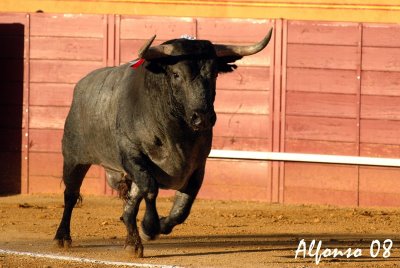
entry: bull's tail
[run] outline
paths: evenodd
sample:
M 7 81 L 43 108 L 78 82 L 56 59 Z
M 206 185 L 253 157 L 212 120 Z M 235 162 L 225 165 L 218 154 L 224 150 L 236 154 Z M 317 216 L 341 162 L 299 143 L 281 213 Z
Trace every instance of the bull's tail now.
M 125 202 L 127 202 L 129 196 L 129 192 L 131 188 L 132 182 L 132 181 L 126 179 L 119 181 L 117 189 L 119 198 L 120 198 Z

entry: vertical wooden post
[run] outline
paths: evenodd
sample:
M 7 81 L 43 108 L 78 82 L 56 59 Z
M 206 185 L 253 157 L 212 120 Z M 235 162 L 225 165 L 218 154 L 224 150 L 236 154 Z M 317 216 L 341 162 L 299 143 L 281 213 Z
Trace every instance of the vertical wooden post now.
M 281 99 L 280 106 L 281 104 L 280 115 L 280 148 L 279 152 L 285 152 L 285 146 L 286 110 L 286 93 L 287 61 L 287 51 L 288 29 L 288 21 L 283 19 L 282 32 L 282 46 L 281 51 L 282 59 L 281 70 L 282 68 L 281 81 Z M 278 199 L 279 203 L 284 203 L 284 189 L 285 181 L 284 183 L 285 173 L 285 162 L 281 161 L 279 165 L 279 197 Z
M 103 56 L 104 54 L 103 62 L 105 66 L 110 67 L 114 66 L 119 65 L 120 61 L 119 52 L 119 35 L 120 17 L 112 14 L 104 15 L 104 45 Z M 104 187 L 103 193 L 106 195 L 114 195 L 114 190 L 109 187 L 107 183 L 105 171 L 103 167 L 100 167 L 100 179 L 103 183 Z
M 24 29 L 24 66 L 23 89 L 23 106 L 22 104 L 23 112 L 23 120 L 22 137 L 21 146 L 22 144 L 21 153 L 21 193 L 25 194 L 29 193 L 29 99 L 30 77 L 30 14 L 27 13 L 25 16 Z
M 356 110 L 357 108 L 356 115 L 356 152 L 357 156 L 360 156 L 361 124 L 361 88 L 362 84 L 361 80 L 362 76 L 362 53 L 363 53 L 362 49 L 363 43 L 362 44 L 363 38 L 363 25 L 364 24 L 360 23 L 358 24 L 359 34 L 358 47 L 357 51 L 359 55 L 359 60 L 357 66 L 357 71 L 356 78 L 358 79 L 357 90 L 357 99 Z M 361 166 L 357 165 L 357 206 L 361 205 L 360 204 L 360 167 Z
M 269 114 L 268 137 L 268 151 L 273 151 L 273 140 L 274 118 L 274 95 L 275 89 L 274 91 L 275 70 L 274 65 L 275 67 L 275 54 L 276 48 L 275 44 L 276 34 L 276 20 L 273 20 L 272 26 L 274 27 L 273 35 L 269 45 L 271 46 L 270 64 L 269 69 L 270 73 L 269 90 Z M 270 188 L 268 192 L 267 199 L 272 203 L 272 195 L 273 189 L 272 191 L 273 165 L 273 161 L 268 161 L 268 184 Z
M 280 19 L 275 21 L 274 36 L 274 64 L 273 93 L 271 96 L 273 100 L 273 105 L 272 112 L 271 116 L 273 121 L 272 128 L 272 152 L 280 152 L 281 124 L 281 101 L 282 79 L 281 81 L 282 73 L 282 50 L 283 20 Z M 271 187 L 271 202 L 279 202 L 280 165 L 282 165 L 278 162 L 272 162 Z
M 119 15 L 115 15 L 115 30 L 114 41 L 115 47 L 114 58 L 114 62 L 115 66 L 121 65 L 120 64 L 120 34 L 121 20 L 121 16 Z

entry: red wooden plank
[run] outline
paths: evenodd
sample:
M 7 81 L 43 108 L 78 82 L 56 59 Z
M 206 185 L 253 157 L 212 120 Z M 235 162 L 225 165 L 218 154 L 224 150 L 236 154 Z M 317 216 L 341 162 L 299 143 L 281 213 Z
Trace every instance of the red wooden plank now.
M 335 190 L 325 189 L 320 189 L 301 187 L 285 187 L 284 194 L 284 203 L 289 204 L 316 204 L 323 205 L 346 206 L 351 206 L 353 207 L 358 205 L 357 201 L 358 195 L 356 191 Z
M 382 144 L 362 143 L 360 145 L 360 156 L 377 157 L 398 158 L 400 158 L 400 145 Z
M 270 183 L 267 172 L 269 163 L 264 161 L 245 161 L 214 159 L 209 159 L 207 163 L 205 179 L 199 194 L 199 198 L 227 199 L 240 200 L 262 200 L 266 201 L 270 198 L 267 190 Z
M 29 194 L 44 193 L 56 193 L 60 194 L 64 192 L 65 187 L 62 182 L 61 178 L 57 178 L 42 176 L 30 176 L 29 181 Z M 85 178 L 82 185 L 81 190 L 81 194 L 85 194 L 102 195 L 104 186 L 99 179 L 95 178 Z
M 217 81 L 217 88 L 220 89 L 245 90 L 269 90 L 270 74 L 270 69 L 263 67 L 249 67 L 241 66 L 233 72 L 219 75 Z
M 356 46 L 358 43 L 358 23 L 332 22 L 295 21 L 288 21 L 288 43 L 311 44 L 317 44 L 340 45 L 349 45 Z
M 359 206 L 362 207 L 399 207 L 400 205 L 400 197 L 399 193 L 378 193 L 360 192 L 359 195 L 359 201 L 360 199 Z
M 29 157 L 29 176 L 40 176 L 57 178 L 61 178 L 62 176 L 63 157 L 62 157 L 61 153 L 50 153 L 34 152 L 30 152 Z M 93 165 L 89 170 L 85 177 L 90 178 L 99 178 L 100 171 L 100 167 Z
M 400 72 L 386 72 L 366 71 L 362 71 L 362 94 L 375 95 L 396 96 L 400 96 Z
M 324 204 L 347 205 L 357 205 L 358 170 L 355 166 L 336 165 L 324 164 L 300 163 L 285 163 L 285 197 L 284 199 L 286 203 L 309 203 Z
M 210 40 L 214 43 L 239 42 L 250 43 L 255 43 L 261 40 L 268 32 L 272 25 L 272 21 L 268 20 L 244 19 L 227 19 L 205 18 L 197 18 L 197 39 L 203 39 Z
M 396 24 L 363 24 L 363 46 L 374 47 L 400 47 L 400 25 Z
M 166 40 L 178 38 L 184 34 L 195 36 L 196 32 L 196 24 L 194 19 L 190 18 L 177 18 L 155 17 L 139 17 L 121 16 L 120 39 L 142 39 L 146 40 L 156 34 L 158 40 Z
M 106 17 L 102 15 L 74 14 L 57 14 L 35 13 L 31 13 L 31 27 L 30 31 L 32 36 L 53 36 L 76 37 L 80 37 L 103 38 L 103 21 Z
M 67 60 L 82 60 L 101 61 L 103 56 L 102 52 L 103 50 L 103 40 L 101 39 L 88 38 L 54 37 L 49 37 L 32 37 L 30 40 L 30 53 L 31 59 L 44 59 Z
M 70 106 L 72 101 L 73 91 L 75 84 L 69 84 L 47 83 L 30 83 L 30 94 L 29 98 L 30 102 L 30 105 L 35 106 Z
M 365 119 L 374 119 L 395 120 L 400 120 L 400 96 L 362 96 L 361 103 L 361 117 Z
M 395 71 L 400 72 L 400 48 L 382 48 L 368 47 L 364 47 L 363 49 L 362 70 L 387 71 Z
M 349 191 L 357 191 L 357 178 L 358 174 L 356 166 L 344 165 L 323 164 L 311 163 L 301 163 L 289 162 L 285 164 L 285 186 L 290 187 L 299 187 L 310 188 L 325 189 Z
M 214 136 L 212 145 L 213 149 L 230 150 L 256 151 L 268 151 L 269 149 L 269 140 L 266 138 L 250 138 L 232 137 L 228 137 Z
M 244 186 L 249 185 L 253 186 L 268 187 L 267 173 L 268 169 L 268 161 L 254 161 L 214 159 L 208 159 L 206 166 L 206 178 L 204 184 L 214 185 L 235 186 Z
M 312 140 L 331 141 L 356 142 L 356 119 L 343 119 L 323 117 L 295 116 L 287 116 L 286 119 L 286 135 L 285 133 L 287 139 L 301 139 Z
M 88 61 L 68 61 L 46 60 L 30 60 L 30 82 L 43 82 L 66 83 L 75 83 L 78 81 L 90 72 L 96 69 L 103 67 L 102 62 Z
M 355 142 L 346 142 L 324 141 L 300 140 L 286 139 L 285 144 L 285 152 L 302 153 L 322 154 L 339 155 L 357 155 L 357 150 Z
M 217 122 L 214 128 L 214 136 L 229 137 L 236 138 L 236 137 L 259 138 L 268 138 L 268 116 L 266 115 L 235 114 L 217 114 Z
M 292 92 L 288 91 L 286 95 L 286 113 L 289 115 L 302 115 L 319 116 L 336 117 L 355 118 L 357 111 L 358 107 L 356 107 L 357 103 L 356 99 L 356 95 L 340 94 L 334 94 L 306 92 Z
M 41 193 L 53 193 L 62 194 L 64 191 L 65 187 L 62 181 L 62 177 L 54 177 L 36 176 L 30 175 L 29 178 L 29 186 L 28 193 L 32 194 Z
M 400 180 L 398 180 L 400 173 L 400 169 L 392 168 L 363 167 L 362 167 L 360 167 L 360 206 L 391 206 L 400 204 L 400 198 L 397 197 L 400 196 Z
M 218 90 L 216 96 L 215 105 L 215 109 L 217 113 L 234 113 L 257 114 L 269 114 L 269 91 L 244 91 L 222 90 Z
M 253 201 L 257 201 L 270 202 L 270 198 L 268 193 L 270 190 L 269 188 L 252 186 L 250 185 L 242 186 L 231 186 L 227 187 L 219 185 L 218 186 L 206 184 L 202 186 L 198 195 L 198 198 L 206 199 L 219 200 L 234 200 Z
M 29 128 L 45 129 L 43 128 L 52 129 L 63 129 L 65 120 L 67 115 L 69 111 L 69 107 L 63 107 L 41 106 L 33 106 L 28 110 L 30 111 L 29 120 Z
M 361 142 L 365 143 L 388 144 L 400 144 L 400 121 L 378 120 L 363 119 L 361 122 Z
M 63 132 L 63 130 L 57 130 L 51 129 L 53 130 L 43 129 L 31 129 L 29 133 L 29 152 L 54 152 L 61 153 L 61 143 Z
M 359 81 L 357 78 L 357 74 L 356 71 L 350 70 L 340 70 L 318 69 L 292 68 L 287 68 L 287 79 L 286 79 L 288 91 L 302 91 L 315 92 L 338 93 L 354 94 L 356 93 Z
M 0 13 L 0 23 L 4 24 L 19 23 L 24 24 L 26 21 L 26 14 L 24 13 L 8 13 L 2 12 L 4 13 Z
M 335 69 L 356 70 L 359 58 L 357 51 L 357 47 L 347 46 L 338 46 L 316 45 L 290 44 L 288 45 L 287 64 L 288 67 L 317 68 Z

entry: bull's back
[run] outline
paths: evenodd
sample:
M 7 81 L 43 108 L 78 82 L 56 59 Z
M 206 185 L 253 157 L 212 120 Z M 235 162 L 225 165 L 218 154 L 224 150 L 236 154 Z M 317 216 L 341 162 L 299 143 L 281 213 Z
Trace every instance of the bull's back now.
M 115 142 L 113 130 L 115 130 L 116 104 L 119 94 L 117 85 L 123 76 L 124 70 L 123 66 L 117 67 L 108 67 L 96 70 L 90 73 L 79 81 L 75 88 L 71 108 L 66 120 L 65 124 L 63 140 L 63 153 L 64 157 L 77 159 L 75 161 L 95 164 L 99 164 L 106 162 L 115 157 Z

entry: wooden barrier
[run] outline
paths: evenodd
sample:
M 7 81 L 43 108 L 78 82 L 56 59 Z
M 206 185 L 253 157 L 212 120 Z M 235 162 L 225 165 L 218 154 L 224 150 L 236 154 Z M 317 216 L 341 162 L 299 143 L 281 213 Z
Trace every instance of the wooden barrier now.
M 0 13 L 0 26 L 18 24 L 23 28 L 23 46 L 19 46 L 20 76 L 14 78 L 15 73 L 3 75 L 2 85 L 10 85 L 9 78 L 20 84 L 19 88 L 2 86 L 0 108 L 1 136 L 5 136 L 7 141 L 0 144 L 0 157 L 10 159 L 1 170 L 0 188 L 6 193 L 11 193 L 9 186 L 20 188 L 22 193 L 62 192 L 61 173 L 62 168 L 61 141 L 64 121 L 69 109 L 75 83 L 91 70 L 105 66 L 119 65 L 136 57 L 136 52 L 143 42 L 154 33 L 158 35 L 156 43 L 188 34 L 217 43 L 248 43 L 258 41 L 272 25 L 275 30 L 270 44 L 265 51 L 238 62 L 239 67 L 234 73 L 219 76 L 215 108 L 218 114 L 213 149 L 230 150 L 340 155 L 370 157 L 399 158 L 400 153 L 399 128 L 400 117 L 398 84 L 400 73 L 400 29 L 398 25 L 365 23 L 270 20 L 144 17 L 121 15 L 75 15 L 36 13 L 24 14 Z M 199 196 L 206 198 L 256 200 L 286 203 L 311 203 L 362 206 L 378 205 L 383 206 L 400 204 L 399 168 L 335 164 L 278 161 L 223 159 L 208 160 L 206 179 Z M 113 194 L 106 184 L 103 168 L 92 167 L 84 181 L 83 192 L 87 194 Z M 7 71 L 13 58 L 9 52 L 0 55 L 3 72 Z M 7 116 L 16 106 L 19 113 L 17 119 Z M 2 39 L 16 38 L 7 32 Z M 6 168 L 11 165 L 18 171 L 13 173 Z

